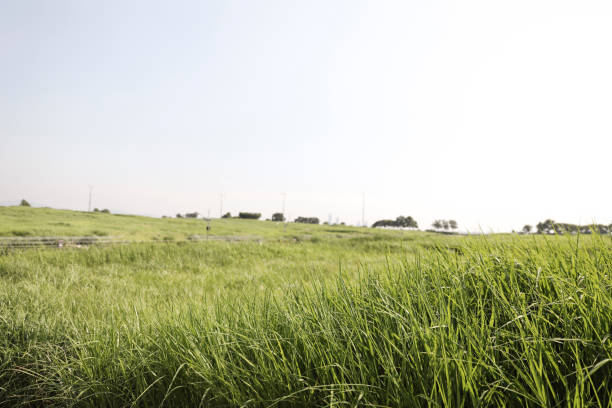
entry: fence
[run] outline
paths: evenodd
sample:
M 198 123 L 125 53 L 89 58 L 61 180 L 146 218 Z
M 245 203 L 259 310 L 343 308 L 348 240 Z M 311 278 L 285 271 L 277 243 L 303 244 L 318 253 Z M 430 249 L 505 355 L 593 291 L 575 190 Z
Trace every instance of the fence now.
M 0 237 L 0 249 L 39 248 L 39 247 L 56 248 L 79 248 L 88 247 L 94 245 L 101 245 L 143 243 L 169 243 L 190 242 L 217 241 L 261 241 L 261 237 L 255 236 L 208 236 L 192 235 L 183 240 L 176 240 L 172 239 L 164 240 L 145 240 L 141 241 L 127 240 L 121 237 L 115 237 L 109 236 L 105 237 L 93 236 L 74 236 L 68 237 L 64 236 L 58 237 Z

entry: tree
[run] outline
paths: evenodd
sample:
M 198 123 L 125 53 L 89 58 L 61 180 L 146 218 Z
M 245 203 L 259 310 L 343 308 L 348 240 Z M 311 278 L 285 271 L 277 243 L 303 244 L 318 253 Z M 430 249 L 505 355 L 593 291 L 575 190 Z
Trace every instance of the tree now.
M 392 220 L 384 219 L 383 220 L 379 220 L 375 222 L 372 226 L 372 228 L 383 227 L 392 227 L 396 226 L 396 222 Z
M 254 219 L 256 220 L 260 218 L 261 217 L 261 213 L 254 213 L 244 212 L 240 212 L 239 214 L 239 218 L 246 219 Z
M 31 207 L 30 203 L 27 200 L 23 199 L 22 199 L 20 203 L 20 206 L 27 207 Z
M 108 209 L 105 209 L 101 210 L 101 213 L 110 214 L 110 210 Z
M 101 211 L 97 208 L 95 208 L 94 207 L 93 212 L 99 212 Z
M 177 213 L 176 216 L 176 218 L 183 218 L 183 216 L 179 213 Z
M 435 229 L 441 229 L 443 226 L 443 224 L 441 220 L 436 220 L 432 223 L 432 227 Z
M 408 216 L 407 219 L 407 227 L 412 228 L 418 229 L 418 224 L 416 220 L 410 216 Z
M 449 220 L 449 222 L 450 228 L 454 230 L 458 228 L 458 225 L 456 221 L 454 220 Z
M 316 217 L 304 217 L 300 216 L 295 219 L 294 222 L 299 223 L 318 224 L 319 224 L 320 220 Z
M 447 230 L 451 229 L 450 228 L 450 225 L 448 221 L 446 220 L 442 220 L 442 224 L 444 229 Z
M 271 220 L 275 222 L 283 222 L 285 221 L 285 217 L 283 213 L 274 213 L 272 216 Z
M 231 214 L 232 213 L 228 212 L 224 214 L 221 218 L 231 218 Z
M 532 231 L 532 226 L 530 225 L 525 225 L 522 230 L 523 233 L 528 234 Z
M 372 226 L 373 228 L 380 227 L 387 227 L 410 228 L 418 228 L 418 223 L 410 216 L 405 217 L 403 216 L 398 216 L 395 220 L 391 220 L 385 219 L 376 221 Z
M 539 234 L 546 233 L 550 233 L 554 231 L 555 231 L 555 223 L 552 219 L 548 219 L 543 222 L 541 222 L 536 225 L 537 231 Z
M 185 216 L 187 218 L 197 218 L 199 214 L 198 212 L 193 212 L 191 213 L 186 213 Z

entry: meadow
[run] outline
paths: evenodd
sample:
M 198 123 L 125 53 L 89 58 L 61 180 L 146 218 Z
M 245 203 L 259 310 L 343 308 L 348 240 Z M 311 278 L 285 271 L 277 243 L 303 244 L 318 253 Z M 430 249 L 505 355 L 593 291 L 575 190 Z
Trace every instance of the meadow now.
M 0 255 L 0 407 L 29 406 L 54 407 L 362 407 L 612 407 L 612 240 L 610 236 L 519 236 L 515 235 L 447 236 L 415 231 L 393 231 L 340 226 L 282 224 L 262 221 L 213 220 L 211 233 L 218 237 L 248 237 L 243 240 L 188 241 L 188 237 L 202 232 L 203 220 L 165 219 L 14 207 L 0 209 L 0 235 L 24 236 L 108 234 L 132 243 L 82 248 L 9 250 Z

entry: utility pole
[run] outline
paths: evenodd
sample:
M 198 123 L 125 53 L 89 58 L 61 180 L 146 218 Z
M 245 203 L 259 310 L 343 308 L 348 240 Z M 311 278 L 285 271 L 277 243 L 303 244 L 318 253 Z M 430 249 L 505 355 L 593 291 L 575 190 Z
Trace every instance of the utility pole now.
M 363 192 L 362 195 L 362 226 L 365 227 L 365 192 Z
M 89 197 L 88 208 L 88 212 L 92 211 L 91 210 L 92 196 L 93 186 L 89 185 Z

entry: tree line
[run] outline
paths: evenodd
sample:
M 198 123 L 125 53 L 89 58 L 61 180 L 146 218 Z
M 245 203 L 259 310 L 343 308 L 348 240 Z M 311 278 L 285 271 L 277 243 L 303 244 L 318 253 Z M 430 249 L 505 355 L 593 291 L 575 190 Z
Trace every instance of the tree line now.
M 455 230 L 459 227 L 456 221 L 452 219 L 448 220 L 440 219 L 441 220 L 436 220 L 432 223 L 432 227 L 437 230 L 443 230 L 447 231 L 451 230 Z
M 612 224 L 609 225 L 597 224 L 580 225 L 568 223 L 558 223 L 551 219 L 546 220 L 536 224 L 536 233 L 541 234 L 565 234 L 563 233 L 575 234 L 579 233 L 584 234 L 590 234 L 594 232 L 600 234 L 605 234 L 612 233 Z M 531 233 L 534 228 L 530 225 L 525 225 L 521 232 L 527 234 Z
M 418 223 L 413 217 L 409 216 L 406 217 L 402 216 L 398 216 L 395 220 L 385 219 L 376 221 L 372 226 L 372 228 L 383 227 L 408 228 L 418 228 Z

